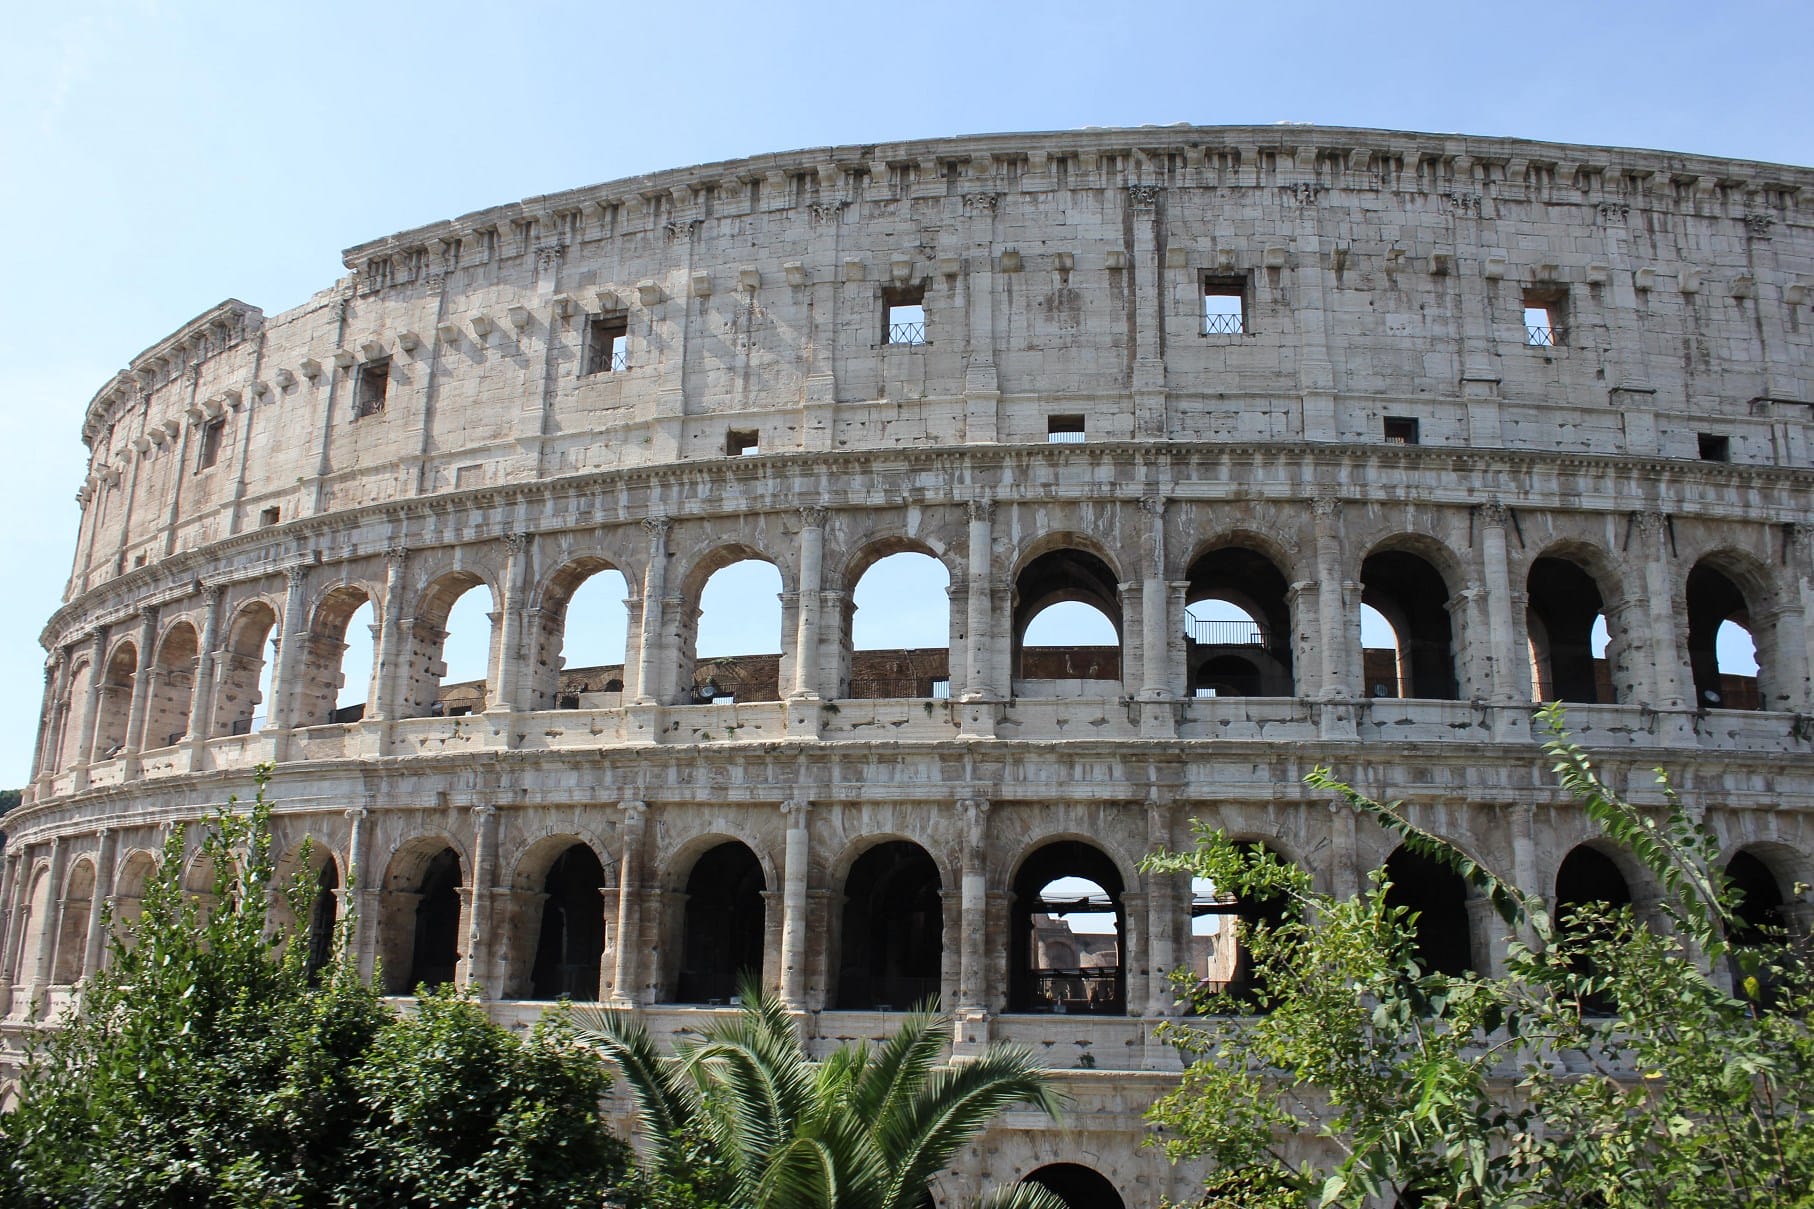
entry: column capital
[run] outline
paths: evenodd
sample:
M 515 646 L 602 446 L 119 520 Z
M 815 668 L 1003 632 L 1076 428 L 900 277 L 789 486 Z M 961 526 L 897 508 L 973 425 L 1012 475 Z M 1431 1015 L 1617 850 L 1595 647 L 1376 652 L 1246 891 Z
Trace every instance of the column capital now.
M 1638 511 L 1631 514 L 1633 522 L 1643 536 L 1650 538 L 1658 537 L 1665 532 L 1668 521 L 1667 515 L 1659 511 Z
M 618 802 L 618 808 L 622 811 L 624 826 L 631 827 L 642 825 L 647 817 L 648 809 L 647 803 L 640 799 L 626 799 Z
M 343 813 L 346 818 L 355 825 L 362 821 L 369 815 L 369 811 L 364 807 L 352 807 L 344 810 Z
M 997 506 L 996 500 L 990 499 L 977 499 L 968 501 L 966 505 L 969 520 L 973 522 L 991 523 L 994 518 Z
M 526 548 L 529 540 L 529 534 L 522 532 L 514 532 L 505 535 L 504 542 L 508 556 L 520 556 Z
M 211 609 L 218 605 L 224 594 L 224 585 L 217 583 L 202 583 L 201 588 L 203 597 L 206 605 Z
M 497 808 L 493 805 L 488 803 L 477 805 L 471 807 L 471 813 L 477 818 L 481 820 L 487 819 L 493 816 L 497 813 Z
M 308 582 L 309 570 L 307 563 L 293 563 L 283 569 L 284 580 L 288 583 L 292 592 L 300 592 L 304 583 Z
M 665 541 L 671 529 L 672 523 L 671 519 L 665 516 L 643 517 L 639 523 L 654 541 Z
M 1331 495 L 1323 495 L 1315 498 L 1311 501 L 1313 514 L 1317 519 L 1326 520 L 1339 520 L 1342 512 L 1343 501 L 1338 497 Z
M 812 805 L 811 800 L 804 798 L 791 798 L 782 801 L 779 807 L 791 826 L 804 826 Z
M 1147 495 L 1139 498 L 1137 502 L 1141 511 L 1157 518 L 1163 518 L 1169 500 L 1165 497 L 1160 495 Z
M 825 506 L 813 505 L 800 507 L 799 512 L 803 525 L 807 528 L 823 528 L 826 522 L 829 510 Z
M 1477 510 L 1483 521 L 1489 526 L 1502 529 L 1507 525 L 1509 517 L 1509 509 L 1496 496 L 1477 506 Z
M 159 608 L 155 605 L 147 605 L 140 607 L 137 612 L 142 625 L 149 626 L 155 626 L 159 613 Z
M 408 559 L 410 552 L 408 547 L 401 545 L 397 545 L 386 548 L 384 555 L 388 563 L 400 568 Z

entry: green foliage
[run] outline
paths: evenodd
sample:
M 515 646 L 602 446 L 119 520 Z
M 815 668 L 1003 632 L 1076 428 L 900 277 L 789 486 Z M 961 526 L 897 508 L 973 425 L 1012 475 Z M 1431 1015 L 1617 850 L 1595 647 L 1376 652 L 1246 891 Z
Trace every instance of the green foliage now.
M 23 790 L 19 789 L 0 790 L 0 815 L 3 815 L 19 805 L 22 799 Z
M 948 1066 L 942 1060 L 950 1032 L 949 1020 L 929 1011 L 911 1013 L 880 1049 L 845 1045 L 820 1064 L 810 1061 L 790 1016 L 775 999 L 746 984 L 741 1011 L 663 1057 L 640 1022 L 619 1013 L 576 1012 L 579 1034 L 616 1061 L 636 1099 L 651 1146 L 648 1179 L 657 1204 L 703 1209 L 919 1209 L 929 1181 L 1003 1109 L 1020 1103 L 1055 1112 L 1059 1104 L 1048 1076 L 1023 1046 L 991 1046 L 974 1061 Z M 1063 1209 L 1063 1203 L 1041 1187 L 1020 1185 L 996 1191 L 982 1203 L 995 1209 Z
M 1179 1087 L 1150 1111 L 1171 1157 L 1206 1157 L 1218 1174 L 1199 1205 L 1367 1205 L 1375 1197 L 1432 1207 L 1592 1205 L 1613 1208 L 1814 1205 L 1814 985 L 1788 936 L 1767 945 L 1738 945 L 1740 900 L 1719 867 L 1719 843 L 1658 774 L 1667 808 L 1653 814 L 1620 798 L 1563 732 L 1561 710 L 1553 705 L 1541 715 L 1552 732 L 1545 748 L 1565 789 L 1604 835 L 1649 871 L 1670 929 L 1649 929 L 1628 910 L 1588 909 L 1558 922 L 1532 897 L 1409 820 L 1400 803 L 1376 803 L 1319 769 L 1308 780 L 1339 795 L 1417 853 L 1451 868 L 1491 905 L 1511 931 L 1504 977 L 1448 977 L 1425 970 L 1417 959 L 1414 916 L 1390 904 L 1383 872 L 1360 894 L 1343 900 L 1314 891 L 1307 875 L 1201 827 L 1195 852 L 1149 857 L 1151 869 L 1191 872 L 1244 896 L 1283 893 L 1299 907 L 1294 919 L 1248 932 L 1260 989 L 1253 1004 L 1202 1003 L 1208 1012 L 1260 1010 L 1254 1019 L 1202 1019 L 1167 1030 L 1190 1063 Z M 1738 970 L 1737 997 L 1714 971 Z M 1773 1010 L 1757 1006 L 1767 987 Z
M 0 1203 L 33 1209 L 341 1206 L 555 1206 L 598 1201 L 625 1164 L 623 1148 L 603 1133 L 597 1103 L 608 1081 L 594 1056 L 571 1045 L 558 1019 L 524 1040 L 487 1021 L 478 1005 L 451 995 L 425 995 L 414 1014 L 395 1018 L 348 960 L 309 970 L 307 947 L 267 928 L 273 880 L 265 770 L 253 805 L 206 819 L 199 849 L 215 876 L 205 900 L 181 888 L 186 844 L 180 832 L 169 837 L 138 918 L 110 944 L 110 962 L 86 981 L 79 1009 L 46 1034 L 23 1078 L 19 1108 L 0 1122 Z M 301 878 L 286 889 L 295 919 L 306 919 L 314 887 Z

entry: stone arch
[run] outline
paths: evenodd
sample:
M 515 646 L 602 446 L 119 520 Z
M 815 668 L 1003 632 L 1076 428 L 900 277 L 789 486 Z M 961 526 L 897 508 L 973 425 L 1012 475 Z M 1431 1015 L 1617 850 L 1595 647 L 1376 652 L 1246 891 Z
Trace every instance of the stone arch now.
M 84 977 L 86 971 L 86 950 L 90 920 L 95 909 L 96 871 L 92 859 L 85 855 L 72 862 L 65 875 L 58 916 L 59 924 L 51 982 L 57 985 L 73 985 Z
M 674 620 L 676 637 L 675 704 L 695 704 L 709 698 L 698 686 L 716 685 L 720 692 L 714 696 L 731 696 L 738 700 L 777 700 L 791 672 L 791 626 L 796 613 L 793 606 L 782 603 L 773 650 L 779 654 L 775 664 L 774 683 L 769 683 L 766 660 L 748 657 L 770 652 L 737 652 L 733 655 L 701 659 L 698 652 L 699 629 L 704 613 L 702 601 L 709 582 L 719 571 L 747 560 L 771 565 L 780 581 L 780 596 L 787 599 L 797 588 L 788 563 L 755 545 L 739 540 L 716 543 L 698 555 L 679 578 L 679 615 Z
M 1257 1009 L 1256 998 L 1264 989 L 1264 983 L 1254 969 L 1246 932 L 1256 926 L 1277 927 L 1292 915 L 1290 904 L 1283 897 L 1246 898 L 1193 880 L 1191 895 L 1191 965 L 1198 978 L 1197 991 L 1225 997 L 1208 1005 L 1208 1010 L 1248 1012 Z M 1277 838 L 1230 830 L 1231 839 L 1243 849 L 1264 849 L 1282 862 L 1301 868 L 1309 868 Z M 1200 930 L 1200 920 L 1216 919 L 1216 927 Z
M 1525 624 L 1533 700 L 1607 704 L 1634 701 L 1638 694 L 1638 673 L 1632 662 L 1631 627 L 1647 625 L 1640 609 L 1626 597 L 1617 565 L 1598 545 L 1576 540 L 1552 541 L 1527 562 L 1524 576 Z M 1592 654 L 1592 636 L 1596 619 L 1604 621 L 1607 643 L 1604 658 Z
M 341 905 L 340 897 L 345 888 L 341 859 L 332 846 L 319 837 L 311 835 L 292 847 L 274 863 L 272 886 L 278 892 L 273 901 L 270 924 L 273 934 L 284 936 L 286 944 L 299 940 L 307 946 L 305 961 L 311 975 L 332 961 Z M 301 890 L 301 902 L 292 904 L 292 890 Z M 307 863 L 302 862 L 306 849 Z M 296 905 L 302 908 L 299 918 Z
M 1020 1182 L 1024 1184 L 1035 1184 L 1048 1190 L 1064 1202 L 1069 1209 L 1125 1209 L 1126 1203 L 1110 1180 L 1092 1167 L 1072 1162 L 1059 1162 L 1044 1165 L 1028 1173 Z
M 737 993 L 742 976 L 753 975 L 765 986 L 769 985 L 764 970 L 767 949 L 766 902 L 771 882 L 756 851 L 743 841 L 720 834 L 697 837 L 678 854 L 663 876 L 669 884 L 680 881 L 680 893 L 668 895 L 671 905 L 665 930 L 671 938 L 666 950 L 679 958 L 662 980 L 665 1001 L 688 1003 L 728 1002 Z
M 80 724 L 72 721 L 84 709 L 93 675 L 92 662 L 83 658 L 73 664 L 68 679 L 68 691 L 61 704 L 59 715 L 60 732 L 58 743 L 57 768 L 62 769 L 87 760 L 90 753 L 78 750 L 80 743 Z
M 938 694 L 935 686 L 942 681 L 948 694 L 951 674 L 951 654 L 961 630 L 950 587 L 962 575 L 949 551 L 920 538 L 897 534 L 869 535 L 826 581 L 839 587 L 844 605 L 837 629 L 838 655 L 837 696 L 865 698 L 931 697 Z M 866 656 L 864 675 L 856 675 L 857 592 L 867 574 L 884 559 L 899 555 L 916 555 L 929 560 L 946 578 L 939 604 L 944 611 L 943 645 L 935 649 L 890 649 L 890 666 L 877 665 L 877 655 Z
M 1034 544 L 1019 561 L 1015 572 L 1011 625 L 1011 663 L 1016 675 L 1018 695 L 1026 695 L 1038 681 L 1077 680 L 1121 683 L 1127 647 L 1126 621 L 1120 585 L 1122 578 L 1112 557 L 1095 541 L 1075 534 L 1051 535 Z M 1053 605 L 1072 602 L 1083 603 L 1103 615 L 1114 629 L 1117 641 L 1112 655 L 1065 655 L 1062 660 L 1044 659 L 1028 663 L 1024 636 L 1033 619 Z
M 193 699 L 195 676 L 200 660 L 199 639 L 194 626 L 187 620 L 179 620 L 167 628 L 156 648 L 147 711 L 143 747 L 148 750 L 177 744 L 187 735 Z
M 1576 913 L 1601 909 L 1616 910 L 1632 906 L 1636 900 L 1635 880 L 1627 875 L 1628 858 L 1600 841 L 1590 841 L 1575 846 L 1566 853 L 1556 871 L 1554 916 L 1558 935 L 1566 942 L 1592 939 L 1598 932 L 1598 926 Z M 1605 995 L 1593 995 L 1583 999 L 1583 1011 L 1597 1015 L 1611 1014 L 1614 1002 Z M 1578 954 L 1572 964 L 1577 971 L 1588 974 L 1594 968 L 1587 954 Z
M 48 862 L 40 862 L 27 883 L 29 888 L 24 898 L 25 918 L 19 930 L 20 942 L 18 953 L 14 957 L 14 982 L 19 983 L 35 983 L 40 965 L 46 956 L 45 948 L 53 939 L 49 932 L 53 893 L 52 874 Z
M 1390 883 L 1385 900 L 1389 906 L 1405 908 L 1414 917 L 1411 924 L 1415 954 L 1426 972 L 1458 977 L 1484 967 L 1473 929 L 1468 901 L 1473 897 L 1465 880 L 1452 867 L 1399 845 L 1383 864 Z
M 225 639 L 217 661 L 214 716 L 210 734 L 216 737 L 248 733 L 262 700 L 260 692 L 270 640 L 278 621 L 277 611 L 261 597 L 244 602 L 232 615 L 225 629 Z
M 1682 586 L 1686 618 L 1685 639 L 1697 708 L 1764 709 L 1769 707 L 1782 679 L 1775 666 L 1781 653 L 1777 632 L 1780 616 L 1773 577 L 1756 559 L 1742 552 L 1721 547 L 1704 554 L 1693 563 Z M 1716 640 L 1723 624 L 1730 622 L 1748 633 L 1754 645 L 1757 668 L 1755 675 L 1723 669 Z
M 510 883 L 513 910 L 507 922 L 505 997 L 549 1000 L 563 997 L 586 1002 L 601 999 L 607 937 L 615 917 L 616 895 L 604 893 L 616 886 L 610 855 L 595 837 L 569 831 L 537 838 L 516 860 Z
M 626 562 L 600 552 L 569 553 L 561 564 L 538 582 L 533 591 L 528 615 L 531 643 L 527 708 L 539 710 L 562 707 L 561 673 L 567 666 L 566 648 L 569 608 L 578 592 L 597 575 L 614 572 L 623 577 L 627 596 L 640 594 Z M 639 641 L 626 608 L 625 649 L 618 653 L 617 678 L 621 682 L 624 670 L 632 663 Z
M 482 712 L 495 695 L 500 627 L 493 622 L 488 640 L 487 671 L 477 700 L 449 706 L 442 703 L 443 681 L 448 669 L 444 659 L 449 617 L 458 602 L 470 592 L 481 589 L 489 593 L 491 618 L 498 615 L 500 596 L 494 582 L 476 570 L 456 566 L 429 577 L 415 597 L 412 615 L 402 620 L 404 652 L 399 714 L 403 717 L 440 716 L 453 713 Z
M 1186 568 L 1186 607 L 1221 600 L 1251 618 L 1253 625 L 1214 619 L 1198 620 L 1187 611 L 1185 625 L 1186 684 L 1191 695 L 1288 696 L 1295 694 L 1293 638 L 1296 631 L 1289 577 L 1271 552 L 1279 549 L 1275 543 L 1258 539 L 1242 531 L 1200 547 Z
M 297 726 L 321 725 L 357 719 L 340 716 L 339 695 L 349 670 L 345 667 L 351 625 L 359 610 L 369 604 L 376 624 L 382 608 L 381 593 L 365 581 L 348 578 L 321 591 L 309 616 L 308 629 L 299 669 L 300 682 L 294 701 Z M 376 660 L 376 634 L 372 634 L 373 665 L 364 669 L 367 680 L 366 707 L 375 700 Z
M 465 875 L 469 865 L 465 854 L 451 838 L 438 834 L 417 835 L 398 847 L 388 862 L 380 893 L 379 944 L 384 970 L 384 988 L 387 994 L 407 994 L 419 985 L 438 986 L 454 982 L 463 954 L 460 948 L 469 889 Z
M 132 940 L 132 930 L 142 911 L 145 892 L 160 863 L 160 854 L 153 850 L 138 848 L 124 853 L 119 862 L 119 871 L 114 880 L 113 903 L 113 926 L 115 936 L 124 941 Z
M 110 759 L 122 753 L 126 741 L 134 683 L 139 673 L 139 654 L 135 641 L 123 638 L 113 645 L 104 664 L 94 732 L 93 757 L 98 760 Z
M 1127 1013 L 1128 923 L 1124 898 L 1129 886 L 1114 858 L 1093 840 L 1045 836 L 1023 856 L 1012 875 L 1009 929 L 1009 1011 L 1123 1015 Z M 1077 933 L 1068 916 L 1111 917 L 1113 933 Z M 1085 894 L 1071 901 L 1056 900 L 1047 888 L 1071 883 Z M 1101 893 L 1089 892 L 1082 883 L 1093 883 Z M 1070 886 L 1055 893 L 1068 897 Z
M 1453 700 L 1460 696 L 1458 665 L 1461 646 L 1452 603 L 1458 598 L 1454 584 L 1465 583 L 1459 563 L 1445 545 L 1425 535 L 1401 533 L 1375 544 L 1361 561 L 1362 603 L 1378 612 L 1396 632 L 1397 652 L 1388 676 L 1387 659 L 1363 653 L 1367 695 Z
M 833 1001 L 842 1010 L 905 1010 L 940 993 L 943 970 L 944 918 L 942 890 L 947 884 L 936 858 L 915 840 L 886 835 L 867 837 L 838 862 L 848 867 L 832 884 L 843 887 L 843 907 L 837 933 Z

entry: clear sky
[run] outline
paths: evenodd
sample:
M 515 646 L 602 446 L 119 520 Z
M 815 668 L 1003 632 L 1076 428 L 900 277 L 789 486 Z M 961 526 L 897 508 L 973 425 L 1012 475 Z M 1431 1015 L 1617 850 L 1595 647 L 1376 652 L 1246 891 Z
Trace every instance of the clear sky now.
M 11 242 L 0 263 L 0 391 L 11 449 L 0 562 L 13 589 L 0 598 L 0 786 L 25 782 L 42 689 L 41 629 L 65 587 L 79 513 L 73 499 L 87 460 L 78 432 L 85 403 L 132 356 L 221 299 L 234 296 L 276 314 L 338 278 L 340 249 L 414 225 L 529 196 L 669 167 L 799 147 L 993 131 L 1150 124 L 1309 122 L 1666 148 L 1811 165 L 1814 5 L 1782 2 L 1256 4 L 896 3 L 887 4 L 427 3 L 9 3 L 0 9 L 0 229 Z

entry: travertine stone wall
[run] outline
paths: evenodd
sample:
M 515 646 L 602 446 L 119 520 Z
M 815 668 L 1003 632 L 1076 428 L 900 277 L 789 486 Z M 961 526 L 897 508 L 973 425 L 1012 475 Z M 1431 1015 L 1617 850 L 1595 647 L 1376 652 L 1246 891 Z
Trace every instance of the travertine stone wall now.
M 1273 846 L 1342 892 L 1391 855 L 1389 839 L 1301 786 L 1313 764 L 1406 801 L 1422 823 L 1542 892 L 1592 829 L 1551 787 L 1532 729 L 1533 700 L 1566 657 L 1565 604 L 1605 619 L 1603 662 L 1577 651 L 1570 725 L 1609 777 L 1643 799 L 1661 762 L 1734 852 L 1760 861 L 1798 922 L 1797 882 L 1814 882 L 1814 476 L 1810 444 L 1814 172 L 1704 157 L 1379 131 L 1166 127 L 826 149 L 697 167 L 505 206 L 349 249 L 345 280 L 276 317 L 229 300 L 140 355 L 90 402 L 82 433 L 93 454 L 68 599 L 47 624 L 43 720 L 28 801 L 9 817 L 0 885 L 0 1031 L 10 1056 L 104 956 L 97 899 L 130 913 L 163 832 L 248 789 L 253 766 L 274 759 L 283 850 L 311 835 L 337 871 L 360 962 L 406 982 L 425 902 L 451 893 L 445 953 L 507 1020 L 531 1017 L 555 862 L 579 844 L 598 861 L 595 992 L 676 1031 L 713 1009 L 685 999 L 693 870 L 721 843 L 744 844 L 754 871 L 755 957 L 818 1047 L 887 1029 L 888 1012 L 841 1008 L 860 938 L 843 934 L 859 860 L 886 842 L 917 844 L 936 871 L 940 996 L 957 1010 L 960 1053 L 1000 1037 L 1034 1043 L 1078 1099 L 1069 1123 L 1008 1120 L 940 1184 L 941 1203 L 1052 1161 L 1087 1162 L 1134 1207 L 1186 1192 L 1195 1176 L 1140 1148 L 1140 1110 L 1177 1070 L 1152 1027 L 1177 1009 L 1163 978 L 1191 952 L 1191 889 L 1138 870 L 1144 851 L 1186 841 L 1193 818 Z M 1026 1011 L 1017 877 L 1056 845 L 1094 854 L 1095 881 L 1120 881 L 1114 1012 Z M 949 580 L 949 698 L 850 699 L 852 592 L 870 565 L 901 550 L 937 558 Z M 742 557 L 772 561 L 782 580 L 775 700 L 697 705 L 694 639 L 705 580 Z M 629 593 L 621 695 L 558 709 L 568 602 L 589 576 L 620 570 Z M 1120 679 L 1056 677 L 1019 657 L 1028 612 L 1054 598 L 1098 603 L 1118 629 Z M 1184 610 L 1203 598 L 1245 600 L 1267 620 L 1268 696 L 1200 695 L 1205 657 Z M 479 712 L 453 717 L 441 697 L 449 608 L 467 590 L 491 600 L 491 658 Z M 370 602 L 376 653 L 362 720 L 333 722 L 349 618 Z M 1362 653 L 1363 602 L 1399 626 L 1401 695 L 1376 690 L 1391 661 Z M 1731 619 L 1756 641 L 1756 679 L 1713 666 L 1713 626 Z M 601 316 L 625 321 L 625 365 L 586 374 L 588 331 Z M 923 290 L 925 343 L 887 343 L 886 302 Z M 1205 288 L 1241 290 L 1243 330 L 1204 332 Z M 1463 904 L 1472 960 L 1491 969 L 1505 951 L 1478 904 Z M 1525 302 L 1549 305 L 1561 341 L 1531 344 Z M 1655 897 L 1633 863 L 1610 851 L 1641 910 Z

